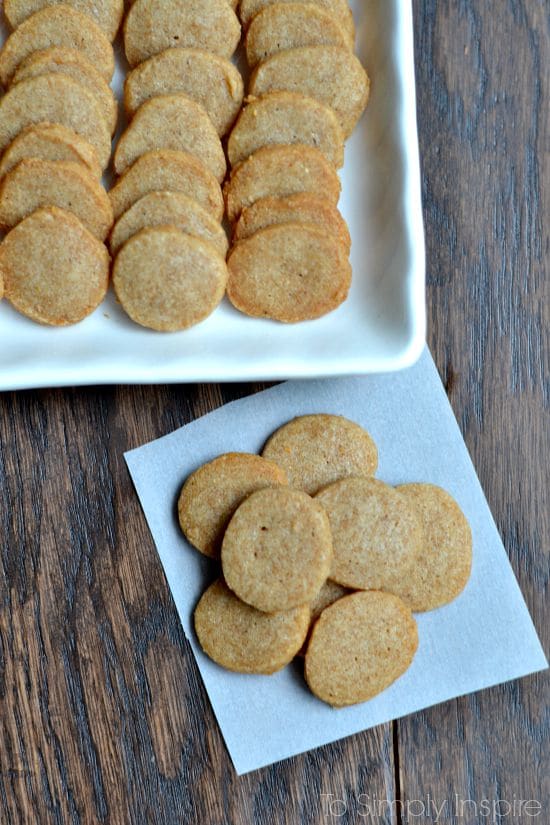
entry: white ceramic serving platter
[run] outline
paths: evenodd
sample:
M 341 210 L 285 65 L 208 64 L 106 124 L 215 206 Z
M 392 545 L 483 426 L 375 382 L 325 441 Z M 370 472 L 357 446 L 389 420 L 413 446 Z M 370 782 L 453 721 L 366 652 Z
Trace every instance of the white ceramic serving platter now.
M 42 327 L 17 314 L 5 300 L 0 303 L 0 390 L 53 386 L 125 383 L 164 383 L 263 380 L 344 375 L 394 371 L 410 365 L 420 356 L 425 336 L 425 260 L 421 202 L 414 75 L 412 13 L 410 0 L 353 0 L 352 7 L 357 27 L 357 52 L 373 80 L 369 107 L 347 145 L 340 207 L 351 229 L 353 284 L 347 302 L 324 319 L 290 326 L 242 316 L 225 301 L 209 319 L 191 330 L 174 334 L 154 333 L 133 324 L 118 307 L 112 293 L 93 315 L 75 327 L 59 329 Z M 118 93 L 124 76 L 119 67 L 113 84 Z

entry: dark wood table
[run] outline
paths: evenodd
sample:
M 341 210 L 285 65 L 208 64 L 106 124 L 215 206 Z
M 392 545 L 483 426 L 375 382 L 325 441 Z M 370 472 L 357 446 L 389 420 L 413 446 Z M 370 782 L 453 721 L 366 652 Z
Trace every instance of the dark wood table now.
M 164 434 L 230 399 L 256 391 L 257 385 L 54 390 L 0 395 L 0 773 L 0 823 L 15 823 L 184 823 L 248 825 L 252 823 L 417 823 L 550 822 L 548 678 L 542 674 L 445 704 L 239 779 L 233 771 L 180 624 L 123 459 L 124 450 Z M 415 0 L 418 105 L 428 263 L 429 343 L 537 627 L 549 647 L 549 625 L 544 603 L 549 578 L 550 516 L 548 504 L 549 404 L 549 202 L 550 20 L 547 0 Z M 536 800 L 543 809 L 518 807 L 504 819 L 487 815 L 482 803 Z

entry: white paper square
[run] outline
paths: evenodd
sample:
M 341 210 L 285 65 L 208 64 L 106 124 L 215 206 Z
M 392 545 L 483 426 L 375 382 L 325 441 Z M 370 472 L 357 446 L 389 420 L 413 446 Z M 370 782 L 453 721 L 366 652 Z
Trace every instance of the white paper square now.
M 189 640 L 235 768 L 241 774 L 438 703 L 546 668 L 547 662 L 431 356 L 427 350 L 415 366 L 397 374 L 303 382 L 289 382 L 225 406 L 167 436 L 125 455 L 187 636 Z M 391 484 L 424 481 L 440 485 L 456 498 L 471 523 L 474 540 L 473 572 L 467 588 L 454 603 L 431 613 L 418 615 L 420 646 L 410 670 L 389 689 L 367 703 L 335 711 L 311 695 L 301 678 L 299 665 L 292 665 L 272 677 L 234 674 L 219 667 L 201 652 L 192 628 L 192 612 L 207 584 L 216 576 L 217 565 L 189 547 L 178 527 L 175 506 L 181 485 L 193 469 L 227 451 L 258 452 L 273 430 L 297 415 L 318 412 L 339 413 L 365 426 L 378 444 L 380 461 L 377 477 Z

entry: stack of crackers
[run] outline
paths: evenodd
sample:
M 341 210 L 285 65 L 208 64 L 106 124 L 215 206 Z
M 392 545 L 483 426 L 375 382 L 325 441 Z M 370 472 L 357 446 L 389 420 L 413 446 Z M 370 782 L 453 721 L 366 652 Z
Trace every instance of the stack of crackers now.
M 195 611 L 195 629 L 203 650 L 222 667 L 242 673 L 271 674 L 288 664 L 296 655 L 305 655 L 304 676 L 314 695 L 336 708 L 368 700 L 389 686 L 409 668 L 418 647 L 418 632 L 413 613 L 441 608 L 461 594 L 471 574 L 472 540 L 469 524 L 454 499 L 441 488 L 428 484 L 406 484 L 395 488 L 373 477 L 378 465 L 377 449 L 370 435 L 356 423 L 336 415 L 311 415 L 297 418 L 280 428 L 267 442 L 261 456 L 229 452 L 198 469 L 185 482 L 178 501 L 179 523 L 188 541 L 202 553 L 221 562 L 222 574 L 204 593 Z
M 121 305 L 135 322 L 158 331 L 176 331 L 192 326 L 210 315 L 224 297 L 228 274 L 226 265 L 227 237 L 221 225 L 224 209 L 221 186 L 226 174 L 226 161 L 221 139 L 228 132 L 243 103 L 243 78 L 230 60 L 240 40 L 241 26 L 228 0 L 135 0 L 124 23 L 124 48 L 131 70 L 125 82 L 124 105 L 130 122 L 119 142 L 114 155 L 114 170 L 121 177 L 110 192 L 116 221 L 111 237 L 111 249 L 114 256 L 113 284 Z
M 114 221 L 111 204 L 100 179 L 111 158 L 111 137 L 116 127 L 118 106 L 109 86 L 115 66 L 112 44 L 123 15 L 123 0 L 55 3 L 38 0 L 4 0 L 4 14 L 13 30 L 0 52 L 0 81 L 7 91 L 0 103 L 0 227 L 9 231 L 0 248 L 0 298 L 3 291 L 16 309 L 39 323 L 59 325 L 74 323 L 89 315 L 103 299 L 108 285 L 110 260 L 104 242 Z
M 228 259 L 229 274 L 228 295 L 232 303 L 245 314 L 287 322 L 298 322 L 319 317 L 337 308 L 347 297 L 351 280 L 349 231 L 336 207 L 341 189 L 337 171 L 344 163 L 344 141 L 352 132 L 367 103 L 370 85 L 368 76 L 354 53 L 355 31 L 353 19 L 347 0 L 324 0 L 317 2 L 272 2 L 268 0 L 241 0 L 239 14 L 246 31 L 246 55 L 251 73 L 247 102 L 228 140 L 228 157 L 233 170 L 225 190 L 228 218 L 233 224 L 233 246 Z

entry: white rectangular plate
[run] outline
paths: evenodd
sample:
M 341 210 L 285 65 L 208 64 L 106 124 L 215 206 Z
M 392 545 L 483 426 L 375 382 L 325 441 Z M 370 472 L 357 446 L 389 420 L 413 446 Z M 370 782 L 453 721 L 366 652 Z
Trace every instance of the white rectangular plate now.
M 368 109 L 346 148 L 346 161 L 342 176 L 343 191 L 340 207 L 350 227 L 352 242 L 353 285 L 347 302 L 324 319 L 289 326 L 243 316 L 225 301 L 207 321 L 188 331 L 167 335 L 149 331 L 132 324 L 117 305 L 112 293 L 95 313 L 76 327 L 57 329 L 42 327 L 17 314 L 5 300 L 0 305 L 0 390 L 88 384 L 266 380 L 360 374 L 401 369 L 413 363 L 421 352 L 425 334 L 425 267 L 415 102 L 412 14 L 411 3 L 400 0 L 355 0 L 352 5 L 357 26 L 357 52 L 372 78 L 372 93 Z M 119 92 L 123 75 L 118 69 L 114 85 Z

